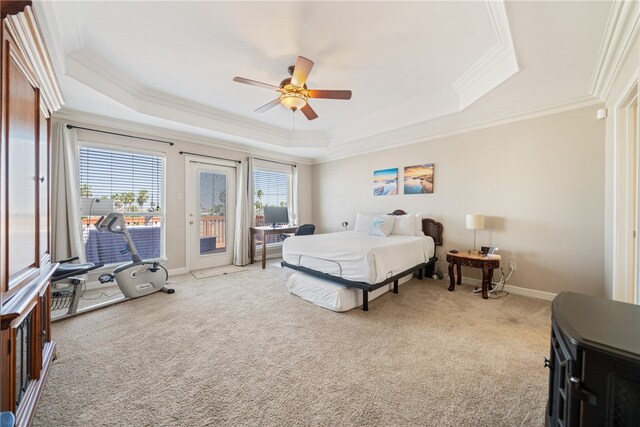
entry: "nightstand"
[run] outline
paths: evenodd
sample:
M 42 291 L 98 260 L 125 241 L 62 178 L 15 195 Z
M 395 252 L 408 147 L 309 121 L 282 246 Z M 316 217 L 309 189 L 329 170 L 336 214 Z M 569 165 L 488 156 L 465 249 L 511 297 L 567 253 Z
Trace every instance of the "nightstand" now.
M 455 284 L 460 285 L 462 276 L 460 267 L 464 266 L 482 269 L 483 273 L 482 282 L 482 299 L 488 299 L 488 289 L 492 281 L 493 274 L 493 270 L 499 267 L 501 258 L 499 255 L 487 255 L 471 253 L 467 250 L 456 253 L 447 252 L 446 259 L 449 264 L 450 285 L 448 291 L 455 291 Z M 454 273 L 454 266 L 456 266 L 457 274 L 457 281 Z

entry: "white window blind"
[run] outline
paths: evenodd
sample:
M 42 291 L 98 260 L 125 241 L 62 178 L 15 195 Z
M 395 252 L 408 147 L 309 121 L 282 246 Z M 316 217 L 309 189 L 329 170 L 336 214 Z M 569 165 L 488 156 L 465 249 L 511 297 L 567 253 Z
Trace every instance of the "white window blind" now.
M 261 226 L 265 225 L 264 220 L 263 210 L 265 206 L 279 206 L 290 207 L 291 203 L 291 174 L 286 172 L 260 169 L 255 168 L 253 173 L 254 179 L 254 192 L 255 212 L 256 226 Z M 280 235 L 269 235 L 267 238 L 267 243 L 277 243 L 282 241 Z
M 256 212 L 262 212 L 264 206 L 288 206 L 289 200 L 289 176 L 288 174 L 257 170 L 254 173 L 254 196 L 256 203 Z
M 99 232 L 93 225 L 100 216 L 115 210 L 123 214 L 133 241 L 140 256 L 144 259 L 159 259 L 164 257 L 164 157 L 135 152 L 80 146 L 80 185 L 83 232 L 87 261 L 106 264 L 122 263 L 131 260 L 131 256 L 123 236 L 105 232 Z

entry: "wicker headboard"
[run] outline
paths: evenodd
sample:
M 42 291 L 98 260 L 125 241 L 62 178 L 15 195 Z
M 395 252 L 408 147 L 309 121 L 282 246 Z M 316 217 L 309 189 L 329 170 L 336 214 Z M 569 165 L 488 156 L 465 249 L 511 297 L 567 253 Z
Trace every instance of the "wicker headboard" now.
M 422 229 L 425 235 L 432 237 L 436 246 L 443 246 L 443 239 L 442 235 L 443 233 L 443 226 L 441 223 L 434 220 L 430 218 L 422 218 Z M 398 209 L 391 213 L 391 215 L 404 215 L 407 213 L 405 211 Z

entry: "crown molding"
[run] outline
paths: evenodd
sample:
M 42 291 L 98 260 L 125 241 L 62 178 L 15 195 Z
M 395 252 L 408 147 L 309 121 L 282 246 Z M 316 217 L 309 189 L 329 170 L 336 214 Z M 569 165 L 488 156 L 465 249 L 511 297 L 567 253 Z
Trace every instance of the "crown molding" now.
M 420 97 L 401 106 L 395 106 L 386 108 L 351 122 L 331 133 L 330 148 L 339 147 L 359 140 L 371 138 L 431 120 L 459 112 L 457 96 L 452 92 L 443 92 L 433 94 L 428 97 Z M 411 119 L 411 112 L 416 109 L 421 109 L 422 116 L 417 119 Z M 394 126 L 390 128 L 388 122 L 393 122 Z M 393 116 L 393 120 L 388 119 Z
M 604 100 L 609 96 L 612 85 L 619 71 L 620 66 L 631 52 L 630 48 L 638 34 L 640 23 L 640 7 L 637 1 L 614 0 L 596 62 L 589 86 L 589 94 Z
M 39 1 L 33 4 L 33 8 L 40 24 L 44 38 L 47 42 L 47 49 L 54 65 L 56 70 L 58 70 L 64 73 L 64 65 L 65 51 L 60 44 L 62 39 L 60 31 L 55 18 L 55 10 L 53 7 L 53 2 Z
M 513 43 L 504 1 L 488 1 L 485 3 L 498 43 L 484 55 L 464 74 L 451 85 L 459 97 L 459 111 L 463 110 L 518 72 L 519 68 Z
M 182 123 L 252 141 L 283 147 L 300 147 L 323 148 L 329 146 L 329 138 L 326 132 L 293 132 L 222 111 L 209 106 L 147 88 L 143 86 L 86 49 L 82 49 L 66 56 L 66 73 L 69 77 L 86 85 L 108 97 L 140 113 Z
M 58 52 L 62 47 L 64 62 L 63 68 L 68 77 L 93 89 L 97 92 L 139 113 L 196 127 L 228 136 L 227 140 L 234 141 L 241 139 L 270 144 L 277 147 L 298 148 L 328 148 L 390 132 L 461 111 L 502 83 L 518 71 L 518 67 L 506 13 L 504 1 L 485 1 L 486 10 L 498 43 L 478 61 L 452 85 L 439 93 L 433 93 L 411 100 L 407 104 L 385 109 L 329 132 L 323 131 L 299 131 L 294 133 L 288 130 L 155 90 L 144 86 L 87 49 L 80 48 L 83 44 L 81 31 L 78 27 L 64 40 L 55 47 Z M 53 22 L 52 35 L 55 35 L 55 9 L 49 5 L 43 8 L 48 21 Z M 420 108 L 422 113 L 419 117 L 409 114 Z
M 168 122 L 184 125 L 183 131 L 169 131 L 160 124 L 155 126 L 104 118 L 101 126 L 126 126 L 146 133 L 158 131 L 163 136 L 174 133 L 177 139 L 246 153 L 253 152 L 254 147 L 264 148 L 266 153 L 281 153 L 288 149 L 316 148 L 332 155 L 315 157 L 314 163 L 322 163 L 402 146 L 551 114 L 596 104 L 598 100 L 588 97 L 533 110 L 452 126 L 438 125 L 439 118 L 463 110 L 519 71 L 519 67 L 510 29 L 505 1 L 484 1 L 487 12 L 498 42 L 450 86 L 441 92 L 421 96 L 402 105 L 386 108 L 331 132 L 298 131 L 294 133 L 284 129 L 145 87 L 88 50 L 80 48 L 83 43 L 79 27 L 64 40 L 52 37 L 55 53 L 62 58 L 62 68 L 68 76 L 136 112 Z M 638 2 L 616 0 L 612 8 L 591 85 L 594 95 L 604 87 L 608 90 L 621 62 L 629 53 L 630 40 L 638 33 Z M 56 35 L 55 8 L 48 2 L 38 2 L 40 10 L 44 10 L 50 36 Z M 423 107 L 425 112 L 419 118 L 409 119 L 407 112 L 436 98 L 441 98 L 440 106 Z M 100 117 L 64 108 L 58 116 L 76 118 L 80 115 Z M 185 129 L 186 125 L 194 127 L 194 134 Z M 209 135 L 201 137 L 195 133 Z
M 513 114 L 456 127 L 443 128 L 425 132 L 416 137 L 399 138 L 398 142 L 365 150 L 361 149 L 360 145 L 368 143 L 370 139 L 358 140 L 359 144 L 349 144 L 348 152 L 334 156 L 320 157 L 313 159 L 283 155 L 275 151 L 258 149 L 240 144 L 213 138 L 207 138 L 187 133 L 154 126 L 77 111 L 65 108 L 55 113 L 54 119 L 68 122 L 72 124 L 94 126 L 106 131 L 127 132 L 144 137 L 169 139 L 222 149 L 248 155 L 270 156 L 275 159 L 308 165 L 321 164 L 414 144 L 425 142 L 493 127 L 532 119 L 601 104 L 601 100 L 591 97 L 582 98 L 541 108 Z M 415 125 L 401 130 L 416 134 L 420 129 L 414 130 Z M 397 132 L 392 132 L 385 135 L 385 139 L 394 139 Z
M 462 111 L 518 72 L 519 68 L 516 56 L 504 1 L 486 1 L 485 6 L 497 43 L 478 60 L 460 77 L 449 86 L 437 93 L 429 93 L 408 101 L 402 105 L 397 105 L 375 112 L 331 133 L 330 148 L 337 147 L 363 139 L 396 131 L 428 120 L 432 120 Z M 420 110 L 421 114 L 419 119 L 412 119 L 411 111 Z M 387 124 L 392 122 L 396 126 L 391 128 Z
M 113 132 L 123 132 L 142 137 L 169 140 L 195 144 L 234 152 L 243 156 L 250 155 L 267 157 L 299 164 L 310 165 L 311 161 L 307 158 L 285 155 L 275 151 L 262 149 L 238 143 L 230 142 L 215 138 L 209 138 L 188 133 L 114 118 L 64 108 L 54 114 L 53 119 L 79 126 L 91 126 L 101 130 Z
M 29 64 L 34 72 L 36 84 L 40 90 L 41 97 L 47 107 L 47 110 L 52 112 L 58 110 L 64 105 L 64 101 L 52 63 L 46 48 L 40 27 L 31 6 L 27 5 L 22 12 L 12 15 L 8 15 L 3 21 L 4 26 L 14 41 L 17 49 Z
M 601 104 L 602 100 L 588 96 L 577 99 L 540 108 L 507 115 L 491 119 L 484 120 L 453 127 L 445 127 L 438 129 L 431 129 L 423 123 L 419 125 L 409 127 L 385 134 L 383 142 L 378 142 L 378 146 L 374 148 L 363 150 L 361 145 L 370 144 L 370 139 L 360 140 L 345 147 L 345 153 L 313 159 L 313 164 L 321 164 L 359 156 L 367 154 L 434 140 L 498 126 L 537 118 Z M 397 143 L 383 145 L 388 139 L 395 139 Z M 420 136 L 402 136 L 400 132 Z

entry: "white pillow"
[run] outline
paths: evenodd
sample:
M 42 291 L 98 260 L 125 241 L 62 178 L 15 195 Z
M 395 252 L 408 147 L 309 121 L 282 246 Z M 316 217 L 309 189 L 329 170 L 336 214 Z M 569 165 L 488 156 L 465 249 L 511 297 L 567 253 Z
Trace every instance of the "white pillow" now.
M 369 226 L 373 220 L 377 215 L 375 214 L 363 214 L 358 211 L 354 227 L 354 231 L 359 232 L 368 232 Z
M 408 214 L 402 215 L 395 216 L 395 220 L 392 232 L 391 234 L 396 235 L 401 235 L 412 236 L 416 235 L 416 218 L 415 214 Z
M 372 221 L 367 232 L 371 235 L 385 237 L 389 236 L 393 229 L 395 220 L 395 216 L 376 216 Z
M 422 225 L 423 213 L 419 212 L 414 214 L 416 219 L 415 220 L 415 235 L 417 236 L 424 237 L 425 235 L 423 231 L 422 230 Z

